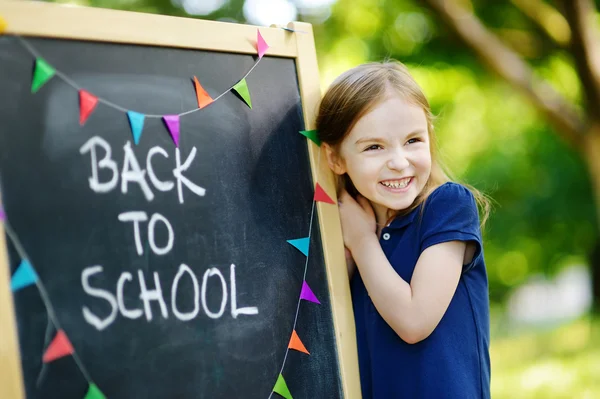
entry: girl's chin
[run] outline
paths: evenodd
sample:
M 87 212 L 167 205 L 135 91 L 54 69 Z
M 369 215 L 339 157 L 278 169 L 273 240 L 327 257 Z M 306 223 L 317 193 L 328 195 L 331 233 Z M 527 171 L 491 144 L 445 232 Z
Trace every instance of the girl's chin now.
M 400 199 L 402 200 L 388 201 L 390 200 L 381 202 L 381 206 L 386 208 L 392 211 L 401 211 L 406 209 L 410 207 L 413 203 L 415 199 L 415 196 L 405 196 L 407 197 Z
M 384 212 L 390 211 L 395 212 L 402 211 L 410 207 L 414 201 L 414 197 L 412 201 L 383 201 L 377 202 L 371 201 L 371 203 L 375 209 L 386 211 Z

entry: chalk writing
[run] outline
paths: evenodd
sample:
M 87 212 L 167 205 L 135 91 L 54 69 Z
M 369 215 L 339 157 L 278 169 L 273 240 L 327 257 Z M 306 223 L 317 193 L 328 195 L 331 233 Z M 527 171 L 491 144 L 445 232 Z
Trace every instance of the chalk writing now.
M 171 313 L 177 320 L 188 321 L 201 317 L 201 313 L 211 319 L 220 319 L 226 312 L 229 301 L 229 315 L 235 319 L 242 315 L 258 315 L 258 307 L 238 307 L 237 297 L 236 266 L 231 264 L 229 270 L 229 282 L 218 267 L 209 267 L 204 270 L 200 281 L 194 270 L 185 263 L 181 263 L 171 282 L 171 297 L 169 303 L 165 300 L 161 278 L 167 272 L 137 270 L 137 280 L 130 271 L 123 271 L 115 283 L 114 290 L 99 286 L 98 281 L 105 282 L 103 265 L 95 265 L 83 268 L 81 275 L 81 284 L 84 291 L 96 305 L 93 312 L 88 306 L 81 306 L 84 320 L 98 330 L 107 329 L 119 316 L 133 321 L 143 317 L 149 323 L 154 317 L 152 302 L 159 306 L 160 313 L 157 317 L 168 320 Z M 182 165 L 179 148 L 175 148 L 175 164 L 172 170 L 174 180 L 162 180 L 158 178 L 153 167 L 153 157 L 157 155 L 169 159 L 168 151 L 158 146 L 153 147 L 147 152 L 145 170 L 141 167 L 129 140 L 124 146 L 122 166 L 119 174 L 119 165 L 113 157 L 113 152 L 109 142 L 98 136 L 93 136 L 79 150 L 80 154 L 89 154 L 91 174 L 88 179 L 90 189 L 97 194 L 109 193 L 118 187 L 120 179 L 120 192 L 127 196 L 131 185 L 137 185 L 149 203 L 155 198 L 153 189 L 163 192 L 172 191 L 177 185 L 177 199 L 180 205 L 184 203 L 184 186 L 199 197 L 205 196 L 206 190 L 187 178 L 184 174 L 191 166 L 196 154 L 196 147 L 192 149 Z M 171 252 L 175 245 L 175 235 L 172 223 L 163 215 L 155 211 L 150 217 L 144 210 L 127 210 L 117 214 L 117 219 L 132 229 L 132 241 L 138 256 L 144 256 L 145 240 L 153 255 L 162 256 Z M 178 296 L 182 279 L 190 280 L 193 296 Z M 126 291 L 131 294 L 137 285 L 139 292 L 137 306 L 128 300 L 129 308 L 125 305 Z M 162 242 L 157 242 L 156 229 L 166 230 L 166 239 Z M 178 303 L 177 298 L 190 298 L 186 304 Z M 209 301 L 209 298 L 220 298 L 219 302 Z M 109 309 L 99 313 L 98 309 Z

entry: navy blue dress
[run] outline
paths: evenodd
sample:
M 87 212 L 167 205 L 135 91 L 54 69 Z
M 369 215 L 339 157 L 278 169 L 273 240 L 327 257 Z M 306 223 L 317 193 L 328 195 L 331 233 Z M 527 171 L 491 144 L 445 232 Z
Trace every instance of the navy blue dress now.
M 489 319 L 488 281 L 484 260 L 478 212 L 473 194 L 462 185 L 450 182 L 444 184 L 435 190 L 424 203 L 424 210 L 421 215 L 421 205 L 407 215 L 398 217 L 382 231 L 380 243 L 387 258 L 398 274 L 409 284 L 419 256 L 429 246 L 453 240 L 474 242 L 477 250 L 471 263 L 464 265 L 457 289 L 446 312 L 438 325 L 429 337 L 415 344 L 406 344 L 379 314 L 369 296 L 358 271 L 353 275 L 351 287 L 356 328 L 362 393 L 363 399 L 417 398 L 434 399 L 471 399 L 490 398 Z

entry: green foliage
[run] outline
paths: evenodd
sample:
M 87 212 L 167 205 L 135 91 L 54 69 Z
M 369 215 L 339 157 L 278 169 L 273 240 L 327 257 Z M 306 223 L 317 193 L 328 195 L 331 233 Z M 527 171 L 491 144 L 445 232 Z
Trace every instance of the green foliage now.
M 438 117 L 436 128 L 444 159 L 459 180 L 469 183 L 489 194 L 495 206 L 486 230 L 485 247 L 492 300 L 502 301 L 511 288 L 523 282 L 534 273 L 553 274 L 569 263 L 585 261 L 597 235 L 595 211 L 588 172 L 580 156 L 564 143 L 548 124 L 519 93 L 487 72 L 467 49 L 457 42 L 431 13 L 412 1 L 380 1 L 379 13 L 373 11 L 373 3 L 369 1 L 339 0 L 330 19 L 315 29 L 321 70 L 325 85 L 342 71 L 361 62 L 382 60 L 387 57 L 396 58 L 407 64 L 429 99 L 434 112 Z M 541 46 L 532 53 L 545 56 L 532 61 L 536 74 L 546 79 L 561 93 L 577 105 L 581 100 L 581 87 L 569 55 L 552 44 L 531 40 Z M 487 3 L 476 9 L 492 30 L 519 29 L 526 35 L 535 33 L 535 29 L 527 19 L 508 2 Z M 365 8 L 363 26 L 355 14 Z
M 492 361 L 492 397 L 496 399 L 553 399 L 592 398 L 600 397 L 600 381 L 597 377 L 600 372 L 600 321 L 596 319 L 582 319 L 561 327 L 552 331 L 532 332 L 515 336 L 511 336 L 495 339 L 492 343 L 490 353 Z

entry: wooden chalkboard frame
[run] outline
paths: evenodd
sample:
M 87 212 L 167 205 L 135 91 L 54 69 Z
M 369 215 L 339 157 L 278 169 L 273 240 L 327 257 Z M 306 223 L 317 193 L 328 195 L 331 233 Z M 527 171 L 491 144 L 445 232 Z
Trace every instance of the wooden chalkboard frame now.
M 92 8 L 63 6 L 46 3 L 14 2 L 0 2 L 0 15 L 8 24 L 5 33 L 38 37 L 87 40 L 105 42 L 163 46 L 244 54 L 256 54 L 256 26 Z M 355 331 L 339 216 L 336 207 L 318 202 L 317 207 L 325 264 L 328 280 L 342 389 L 345 398 L 353 399 L 361 397 L 359 381 Z M 295 59 L 306 130 L 314 129 L 316 109 L 321 97 L 319 75 L 312 27 L 309 23 L 293 22 L 286 26 L 295 31 L 302 31 L 296 33 L 275 27 L 259 29 L 269 46 L 268 55 Z M 0 222 L 0 332 L 0 398 L 24 398 L 24 391 L 19 348 L 12 294 L 10 288 L 10 276 L 4 230 Z M 328 168 L 324 153 L 311 141 L 307 139 L 313 181 L 317 181 L 335 199 L 335 178 Z

